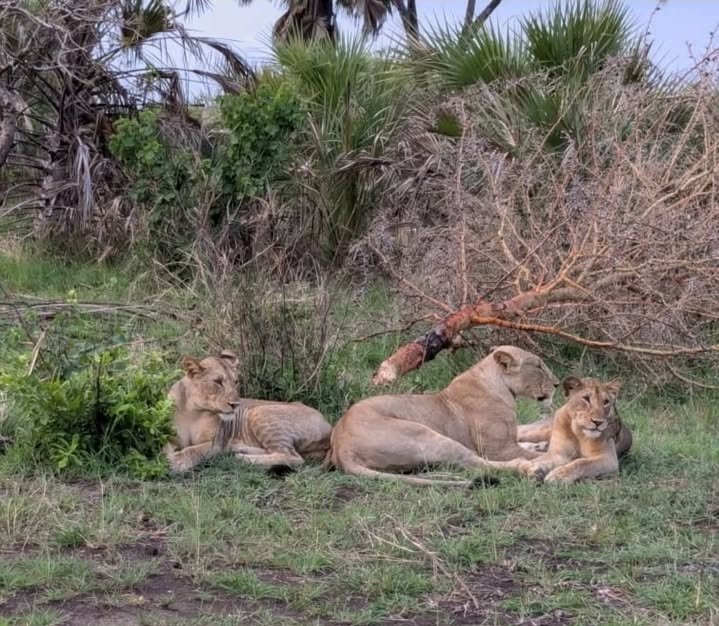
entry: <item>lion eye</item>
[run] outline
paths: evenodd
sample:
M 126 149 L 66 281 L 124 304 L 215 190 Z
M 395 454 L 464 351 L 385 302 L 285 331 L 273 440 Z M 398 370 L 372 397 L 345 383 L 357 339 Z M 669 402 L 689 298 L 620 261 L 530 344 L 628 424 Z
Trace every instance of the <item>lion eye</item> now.
M 588 394 L 583 396 L 583 400 L 590 404 L 591 401 L 591 396 Z
M 611 399 L 607 398 L 604 401 L 604 406 L 607 407 L 611 404 Z
M 223 381 L 224 380 L 220 377 L 213 379 L 213 382 L 218 385 L 222 387 Z

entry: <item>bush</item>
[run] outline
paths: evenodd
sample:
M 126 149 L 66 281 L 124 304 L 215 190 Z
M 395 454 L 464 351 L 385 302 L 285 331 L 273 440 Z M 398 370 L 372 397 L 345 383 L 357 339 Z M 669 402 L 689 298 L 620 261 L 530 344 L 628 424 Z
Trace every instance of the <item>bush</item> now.
M 341 39 L 334 43 L 323 41 L 291 41 L 275 48 L 275 57 L 284 77 L 294 85 L 307 112 L 307 122 L 297 135 L 303 159 L 302 180 L 296 180 L 295 196 L 306 198 L 308 212 L 302 221 L 313 230 L 313 239 L 323 259 L 329 263 L 343 259 L 349 244 L 362 233 L 378 201 L 378 192 L 391 143 L 397 139 L 399 129 L 411 106 L 413 86 L 399 66 L 386 57 L 371 55 L 366 39 Z
M 222 150 L 220 162 L 222 174 L 223 192 L 234 197 L 238 201 L 254 198 L 264 194 L 268 184 L 282 177 L 292 155 L 292 137 L 299 127 L 304 117 L 301 106 L 297 98 L 287 85 L 281 82 L 276 83 L 268 80 L 251 93 L 223 97 L 220 101 L 220 110 L 223 127 L 227 132 L 227 138 Z
M 186 125 L 183 121 L 167 118 L 154 110 L 143 111 L 136 117 L 117 121 L 110 145 L 114 156 L 120 161 L 129 180 L 129 197 L 141 210 L 146 230 L 143 240 L 150 244 L 151 253 L 164 262 L 179 263 L 186 260 L 192 247 L 201 235 L 216 243 L 227 237 L 230 244 L 249 244 L 243 228 L 254 200 L 265 195 L 269 184 L 283 177 L 292 158 L 292 137 L 304 117 L 300 103 L 285 83 L 269 80 L 253 91 L 221 98 L 219 102 L 221 131 L 207 133 Z
M 165 367 L 157 353 L 132 353 L 124 348 L 113 348 L 87 358 L 73 370 L 46 377 L 39 373 L 27 374 L 30 354 L 19 354 L 0 370 L 0 385 L 7 394 L 6 420 L 15 425 L 15 445 L 11 452 L 19 462 L 61 473 L 76 473 L 81 469 L 109 467 L 143 479 L 160 477 L 168 473 L 165 461 L 160 452 L 173 432 L 171 420 L 172 404 L 167 397 L 168 387 L 178 375 Z
M 165 261 L 178 262 L 181 258 L 180 251 L 186 248 L 191 241 L 194 230 L 192 223 L 186 217 L 185 207 L 189 206 L 201 172 L 207 168 L 207 164 L 198 161 L 190 152 L 171 145 L 162 131 L 160 114 L 154 110 L 141 111 L 138 117 L 119 120 L 116 124 L 110 142 L 111 151 L 121 164 L 130 182 L 127 194 L 134 204 L 143 209 L 141 220 L 146 227 L 145 242 L 150 242 L 151 252 Z

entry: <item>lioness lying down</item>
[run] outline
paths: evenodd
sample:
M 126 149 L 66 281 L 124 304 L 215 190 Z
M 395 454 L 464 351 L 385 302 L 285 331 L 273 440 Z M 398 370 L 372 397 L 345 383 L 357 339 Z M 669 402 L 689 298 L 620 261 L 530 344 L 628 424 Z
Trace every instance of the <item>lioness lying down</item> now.
M 218 357 L 212 356 L 200 360 L 188 357 L 183 358 L 185 376 L 172 387 L 169 394 L 176 407 L 174 418 L 176 436 L 166 447 L 165 451 L 173 472 L 182 472 L 215 455 L 226 452 L 234 452 L 236 457 L 246 462 L 264 466 L 297 466 L 303 464 L 303 458 L 324 459 L 329 445 L 331 426 L 318 411 L 303 404 L 265 401 L 240 398 L 236 388 L 237 356 L 231 352 L 223 351 Z
M 616 409 L 616 398 L 622 383 L 617 379 L 604 383 L 595 379 L 570 377 L 564 381 L 563 386 L 568 398 L 566 403 L 554 415 L 548 451 L 532 462 L 534 474 L 546 482 L 571 483 L 580 480 L 616 473 L 618 469 L 618 458 L 630 449 L 632 442 L 631 431 L 621 421 Z
M 436 394 L 412 395 L 384 395 L 365 399 L 351 406 L 335 427 L 332 433 L 328 464 L 352 474 L 411 482 L 420 485 L 470 485 L 468 481 L 439 480 L 391 473 L 418 470 L 433 465 L 446 464 L 487 469 L 506 469 L 528 473 L 532 465 L 527 461 L 536 457 L 537 453 L 522 448 L 517 443 L 516 398 L 521 396 L 549 403 L 559 382 L 540 358 L 516 347 L 504 346 L 494 349 L 489 355 L 467 371 L 459 375 L 443 390 Z

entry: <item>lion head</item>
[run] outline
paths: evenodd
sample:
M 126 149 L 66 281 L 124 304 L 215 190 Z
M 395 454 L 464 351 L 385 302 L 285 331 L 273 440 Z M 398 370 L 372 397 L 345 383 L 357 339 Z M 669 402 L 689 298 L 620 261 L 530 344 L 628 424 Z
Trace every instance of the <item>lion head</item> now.
M 236 387 L 237 381 L 236 369 L 238 362 L 237 356 L 229 351 L 222 351 L 219 356 L 209 356 L 200 360 L 186 355 L 181 362 L 185 372 L 185 392 L 188 409 L 195 411 L 208 412 L 216 414 L 223 420 L 232 420 L 236 409 L 240 402 L 240 398 Z
M 514 346 L 500 346 L 492 349 L 491 356 L 497 364 L 505 383 L 515 397 L 524 397 L 536 400 L 550 406 L 555 390 L 559 385 L 559 381 L 539 357 Z
M 563 383 L 563 387 L 568 399 L 566 405 L 571 415 L 573 432 L 579 437 L 584 437 L 595 439 L 605 436 L 611 437 L 616 436 L 621 425 L 616 408 L 616 399 L 622 383 L 618 378 L 605 382 L 590 378 L 583 378 L 569 377 Z

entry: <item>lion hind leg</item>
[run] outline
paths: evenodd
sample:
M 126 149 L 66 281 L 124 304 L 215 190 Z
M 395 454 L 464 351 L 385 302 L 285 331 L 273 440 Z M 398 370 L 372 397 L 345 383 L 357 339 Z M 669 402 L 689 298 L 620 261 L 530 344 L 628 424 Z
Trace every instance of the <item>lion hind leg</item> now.
M 383 470 L 416 470 L 439 465 L 448 465 L 470 469 L 493 470 L 509 470 L 517 472 L 526 473 L 530 462 L 520 458 L 505 462 L 484 460 L 470 449 L 460 443 L 418 423 L 397 421 L 393 425 L 391 436 L 386 436 L 377 428 L 377 436 L 365 444 L 355 439 L 349 438 L 351 450 L 341 445 L 336 448 L 333 455 L 333 463 L 340 469 L 356 475 L 402 481 L 420 485 L 471 486 L 476 483 L 472 480 L 446 480 L 426 477 L 396 474 Z
M 295 467 L 301 466 L 304 462 L 303 458 L 299 455 L 293 452 L 271 452 L 265 451 L 265 454 L 244 454 L 240 452 L 235 453 L 236 458 L 244 462 L 259 466 L 268 467 L 282 466 Z

